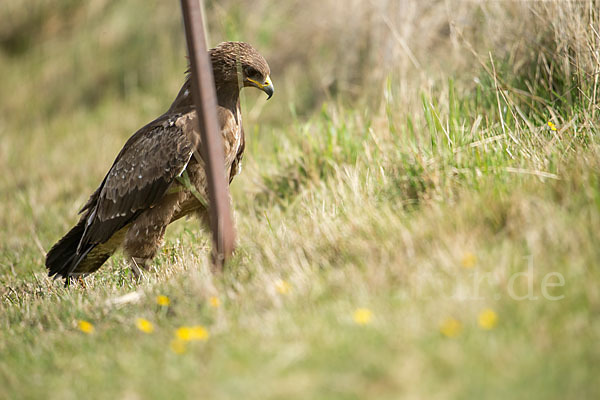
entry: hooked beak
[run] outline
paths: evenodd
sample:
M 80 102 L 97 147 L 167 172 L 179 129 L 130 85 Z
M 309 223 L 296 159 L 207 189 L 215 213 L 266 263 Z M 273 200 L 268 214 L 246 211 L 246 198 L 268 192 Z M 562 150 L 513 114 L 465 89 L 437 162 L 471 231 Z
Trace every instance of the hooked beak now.
M 250 78 L 246 78 L 252 85 L 260 89 L 265 92 L 268 96 L 267 100 L 271 98 L 274 92 L 274 87 L 271 81 L 270 77 L 267 77 L 264 83 L 261 83 Z

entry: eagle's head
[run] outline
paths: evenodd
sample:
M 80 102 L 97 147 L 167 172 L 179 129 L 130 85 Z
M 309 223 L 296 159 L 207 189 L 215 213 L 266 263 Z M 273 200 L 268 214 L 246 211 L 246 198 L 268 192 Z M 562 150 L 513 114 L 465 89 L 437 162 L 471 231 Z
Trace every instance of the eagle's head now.
M 212 63 L 216 87 L 234 85 L 238 88 L 252 86 L 263 90 L 270 99 L 274 92 L 274 88 L 270 78 L 270 69 L 264 57 L 253 47 L 249 44 L 242 42 L 224 42 L 209 51 Z

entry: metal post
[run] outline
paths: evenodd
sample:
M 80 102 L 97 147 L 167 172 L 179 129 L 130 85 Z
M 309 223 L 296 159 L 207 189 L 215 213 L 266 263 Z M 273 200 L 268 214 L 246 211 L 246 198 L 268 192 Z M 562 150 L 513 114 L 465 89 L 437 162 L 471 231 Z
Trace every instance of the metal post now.
M 228 185 L 225 175 L 224 148 L 216 113 L 217 103 L 212 67 L 208 55 L 202 16 L 199 0 L 181 0 L 191 71 L 192 93 L 196 108 L 201 136 L 202 150 L 202 156 L 205 164 L 208 187 L 211 229 L 213 234 L 213 261 L 217 269 L 222 269 L 224 261 L 230 256 L 233 250 L 235 234 L 230 207 Z

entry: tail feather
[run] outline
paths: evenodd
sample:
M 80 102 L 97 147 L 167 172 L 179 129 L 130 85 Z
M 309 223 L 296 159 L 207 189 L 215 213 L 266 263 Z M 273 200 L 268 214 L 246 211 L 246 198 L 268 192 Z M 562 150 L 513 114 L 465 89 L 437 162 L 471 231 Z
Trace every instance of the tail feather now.
M 85 230 L 85 218 L 82 218 L 72 229 L 51 248 L 46 257 L 46 266 L 50 277 L 59 277 L 67 279 L 72 275 L 79 273 L 78 268 L 82 262 L 86 259 L 88 255 L 96 246 L 96 244 L 89 244 L 78 250 L 78 247 Z M 94 270 L 100 267 L 110 255 L 109 253 L 105 258 L 94 258 L 95 265 L 91 266 Z

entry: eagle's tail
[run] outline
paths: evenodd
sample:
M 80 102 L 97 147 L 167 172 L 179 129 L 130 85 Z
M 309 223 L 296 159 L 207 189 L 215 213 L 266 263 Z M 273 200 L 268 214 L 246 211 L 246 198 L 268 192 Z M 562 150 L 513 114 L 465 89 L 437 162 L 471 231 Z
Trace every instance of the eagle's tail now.
M 100 257 L 88 257 L 88 255 L 96 246 L 96 244 L 89 244 L 78 251 L 78 247 L 85 230 L 85 218 L 82 218 L 70 231 L 53 246 L 47 254 L 45 264 L 48 270 L 49 277 L 55 276 L 64 278 L 68 281 L 69 276 L 98 269 L 110 256 L 112 252 L 108 254 L 104 254 Z M 85 271 L 80 271 L 84 260 Z

